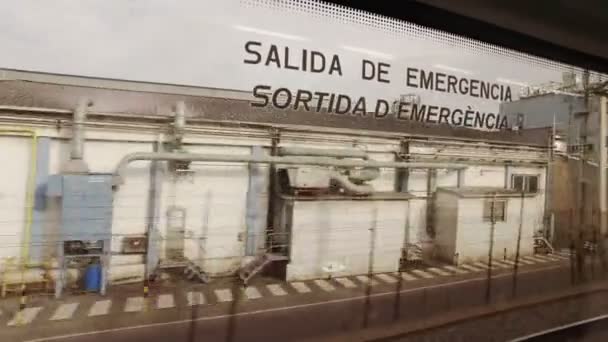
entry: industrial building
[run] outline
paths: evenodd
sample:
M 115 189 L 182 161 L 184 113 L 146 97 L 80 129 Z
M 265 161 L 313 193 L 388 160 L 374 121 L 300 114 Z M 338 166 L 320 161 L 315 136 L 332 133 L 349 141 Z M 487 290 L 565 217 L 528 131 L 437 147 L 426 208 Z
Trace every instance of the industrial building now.
M 105 285 L 153 278 L 162 268 L 185 267 L 189 277 L 205 282 L 215 277 L 239 275 L 246 282 L 273 262 L 285 266 L 286 280 L 393 271 L 416 259 L 457 263 L 467 260 L 488 261 L 488 245 L 494 245 L 493 257 L 503 259 L 533 253 L 534 234 L 544 228 L 546 174 L 549 151 L 545 140 L 521 131 L 486 132 L 464 128 L 409 126 L 399 132 L 382 129 L 366 130 L 302 125 L 281 122 L 266 109 L 252 108 L 243 92 L 3 70 L 0 84 L 1 140 L 4 165 L 0 193 L 3 239 L 0 250 L 4 283 L 51 282 L 59 295 L 68 284 L 81 278 L 87 263 L 98 263 L 103 270 L 101 292 Z
M 512 118 L 521 117 L 522 128 L 528 129 L 545 130 L 552 138 L 554 145 L 548 168 L 548 179 L 547 195 L 549 199 L 547 204 L 548 230 L 545 234 L 557 247 L 568 247 L 574 241 L 582 239 L 588 243 L 596 243 L 599 238 L 605 218 L 607 194 L 601 190 L 606 188 L 605 184 L 606 174 L 599 172 L 606 158 L 606 149 L 600 143 L 603 129 L 605 131 L 606 103 L 605 82 L 601 80 L 583 80 L 585 76 L 578 80 L 572 73 L 564 73 L 564 82 L 544 87 L 536 87 L 537 90 L 515 101 L 501 104 L 501 112 Z

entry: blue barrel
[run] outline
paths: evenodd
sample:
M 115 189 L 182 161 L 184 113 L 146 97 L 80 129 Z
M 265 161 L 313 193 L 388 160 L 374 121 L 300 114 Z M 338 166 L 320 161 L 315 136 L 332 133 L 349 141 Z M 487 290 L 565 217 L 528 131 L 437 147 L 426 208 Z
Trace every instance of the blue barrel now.
M 85 274 L 84 280 L 85 286 L 85 290 L 93 292 L 99 292 L 101 287 L 101 264 L 92 264 L 87 267 Z

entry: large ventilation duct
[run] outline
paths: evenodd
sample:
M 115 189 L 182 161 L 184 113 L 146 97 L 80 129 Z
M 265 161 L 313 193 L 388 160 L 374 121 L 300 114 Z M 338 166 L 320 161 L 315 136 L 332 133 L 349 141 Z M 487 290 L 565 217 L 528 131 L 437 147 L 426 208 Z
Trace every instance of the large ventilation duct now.
M 346 176 L 336 171 L 330 173 L 329 177 L 336 182 L 345 190 L 350 193 L 357 194 L 369 194 L 373 192 L 373 188 L 371 185 L 357 184 L 372 180 L 378 177 L 379 173 L 378 168 L 373 168 L 367 167 L 362 169 L 356 169 L 346 170 Z M 366 152 L 358 149 L 327 149 L 313 148 L 291 147 L 280 147 L 278 153 L 280 156 L 294 156 L 343 158 L 355 158 L 368 160 L 369 158 Z
M 371 168 L 353 169 L 347 171 L 347 175 L 349 180 L 356 183 L 361 183 L 371 181 L 378 178 L 380 175 L 380 170 L 377 168 L 373 168 L 369 167 Z
M 85 127 L 88 107 L 93 104 L 86 99 L 81 99 L 73 113 L 72 139 L 70 145 L 70 155 L 69 160 L 64 163 L 62 169 L 62 173 L 71 174 L 86 174 L 90 172 L 84 158 Z
M 330 174 L 330 178 L 339 184 L 346 192 L 354 194 L 371 194 L 374 190 L 372 186 L 368 184 L 360 184 L 362 185 L 355 184 L 346 176 L 340 174 L 334 171 Z

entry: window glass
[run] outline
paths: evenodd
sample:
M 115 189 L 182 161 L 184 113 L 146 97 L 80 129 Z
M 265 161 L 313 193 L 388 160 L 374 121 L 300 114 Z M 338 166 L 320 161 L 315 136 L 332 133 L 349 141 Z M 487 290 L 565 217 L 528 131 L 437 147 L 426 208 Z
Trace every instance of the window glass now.
M 495 222 L 500 222 L 505 221 L 506 217 L 506 201 L 502 200 L 485 200 L 484 205 L 483 220 L 490 222 L 494 221 Z
M 520 191 L 524 190 L 524 177 L 520 175 L 514 175 L 513 178 L 513 183 L 512 188 Z
M 124 302 L 115 293 L 149 291 L 145 305 L 174 292 L 175 316 L 167 315 L 168 320 L 182 319 L 184 309 L 194 309 L 192 317 L 229 311 L 238 317 L 245 311 L 315 303 L 305 313 L 328 323 L 332 312 L 339 312 L 350 330 L 355 322 L 405 321 L 412 316 L 441 322 L 433 316 L 471 309 L 471 303 L 493 305 L 553 290 L 565 293 L 577 284 L 604 278 L 596 256 L 581 261 L 576 281 L 570 279 L 567 259 L 548 262 L 535 254 L 560 253 L 581 257 L 588 255 L 569 248 L 584 239 L 583 228 L 601 238 L 608 235 L 605 202 L 600 195 L 606 187 L 603 138 L 608 112 L 605 74 L 393 18 L 316 0 L 119 0 L 57 1 L 20 0 L 0 2 L 0 154 L 5 161 L 0 172 L 0 272 L 8 271 L 5 278 L 52 279 L 54 293 L 64 303 L 71 304 L 70 290 L 83 294 L 88 262 L 80 253 L 66 256 L 57 245 L 103 246 L 103 255 L 97 256 L 101 292 L 106 290 L 113 310 Z M 212 330 L 214 319 L 197 320 L 209 336 L 244 337 L 263 341 L 313 339 L 301 325 L 282 329 L 260 329 L 302 320 L 290 309 L 282 319 L 277 314 L 248 331 L 245 324 L 226 324 L 243 330 L 228 334 Z M 21 341 L 15 329 L 7 327 L 19 299 L 0 300 L 0 341 Z M 492 258 L 513 263 L 520 257 L 534 260 L 518 268 L 500 269 L 514 274 L 513 281 L 490 270 L 484 283 L 478 278 Z M 364 287 L 378 281 L 380 297 L 364 302 L 374 309 L 363 312 L 348 309 Z M 51 302 L 30 325 L 66 334 L 39 317 L 54 317 L 49 310 L 64 304 Z M 193 292 L 199 293 L 218 310 L 180 306 Z M 145 240 L 146 253 L 124 252 L 125 238 Z M 427 295 L 441 300 L 420 307 L 418 300 Z M 548 245 L 542 252 L 532 247 L 542 239 Z M 27 301 L 29 310 L 39 306 L 38 301 Z M 76 309 L 72 313 L 90 310 L 83 304 Z M 121 322 L 106 321 L 104 330 Z M 503 341 L 515 337 L 487 335 Z M 439 15 L 426 16 L 444 25 Z M 410 278 L 396 279 L 403 270 Z M 535 1 L 548 8 L 550 1 Z
M 527 179 L 527 191 L 532 193 L 536 193 L 538 190 L 538 176 L 528 176 Z

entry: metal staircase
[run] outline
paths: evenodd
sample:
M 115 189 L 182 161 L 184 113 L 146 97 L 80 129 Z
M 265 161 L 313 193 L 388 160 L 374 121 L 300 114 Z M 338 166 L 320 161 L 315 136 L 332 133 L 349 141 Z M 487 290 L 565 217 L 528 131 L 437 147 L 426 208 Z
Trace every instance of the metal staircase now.
M 402 248 L 402 254 L 400 262 L 400 269 L 416 268 L 424 265 L 422 249 L 419 245 L 407 243 L 405 248 Z
M 208 274 L 203 271 L 201 267 L 197 265 L 193 262 L 189 260 L 188 260 L 186 266 L 184 270 L 184 274 L 188 280 L 196 280 L 201 282 L 202 283 L 209 283 L 210 278 Z
M 284 261 L 288 259 L 288 257 L 284 255 L 275 254 L 271 253 L 267 253 L 256 257 L 253 260 L 242 267 L 239 272 L 239 277 L 245 286 L 247 285 L 250 280 L 264 270 L 267 266 L 276 261 Z
M 551 244 L 546 238 L 538 236 L 534 237 L 534 248 L 535 254 L 554 254 L 555 252 L 554 248 Z
M 252 260 L 240 268 L 239 273 L 239 277 L 245 286 L 246 286 L 252 278 L 261 273 L 266 267 L 275 262 L 280 261 L 285 261 L 289 260 L 288 243 L 288 233 L 284 232 L 273 232 L 269 230 L 266 233 L 266 248 L 263 254 L 258 255 Z

